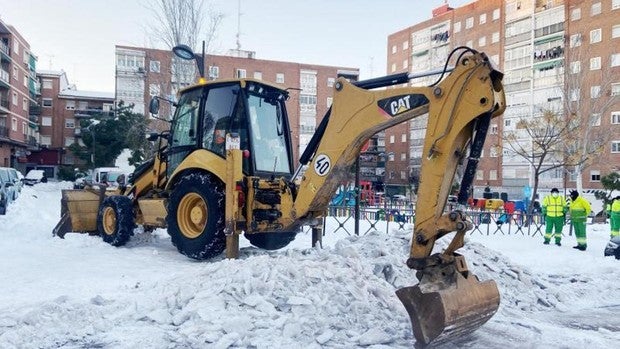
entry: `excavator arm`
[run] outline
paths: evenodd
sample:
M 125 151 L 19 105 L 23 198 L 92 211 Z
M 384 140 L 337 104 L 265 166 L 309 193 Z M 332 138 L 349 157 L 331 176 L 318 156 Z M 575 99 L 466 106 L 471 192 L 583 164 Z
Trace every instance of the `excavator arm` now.
M 395 125 L 427 114 L 428 120 L 424 142 L 415 224 L 409 258 L 406 265 L 418 271 L 419 285 L 398 290 L 397 294 L 410 315 L 418 346 L 454 339 L 464 333 L 469 333 L 489 319 L 497 310 L 499 303 L 499 293 L 494 281 L 480 282 L 468 271 L 464 258 L 454 252 L 463 245 L 464 233 L 472 228 L 465 215 L 458 211 L 443 213 L 458 166 L 466 162 L 459 195 L 459 203 L 465 203 L 491 119 L 502 114 L 505 108 L 505 98 L 501 80 L 503 75 L 495 69 L 485 54 L 467 49 L 459 57 L 452 72 L 440 82 L 428 87 L 399 87 L 380 90 L 369 90 L 369 88 L 401 85 L 409 81 L 403 75 L 354 84 L 340 78 L 335 85 L 334 98 L 331 110 L 323 120 L 302 159 L 308 162 L 308 168 L 301 180 L 292 210 L 292 220 L 321 216 L 340 182 L 347 177 L 364 143 L 374 134 Z M 452 232 L 456 232 L 447 250 L 431 256 L 436 239 Z

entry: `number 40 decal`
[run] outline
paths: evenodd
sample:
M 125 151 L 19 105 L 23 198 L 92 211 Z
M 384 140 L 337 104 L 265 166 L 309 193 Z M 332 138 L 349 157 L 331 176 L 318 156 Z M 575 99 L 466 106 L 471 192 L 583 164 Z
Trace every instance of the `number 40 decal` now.
M 320 176 L 324 176 L 329 173 L 331 166 L 331 161 L 329 157 L 328 156 L 324 154 L 319 154 L 314 164 L 314 169 L 316 173 Z

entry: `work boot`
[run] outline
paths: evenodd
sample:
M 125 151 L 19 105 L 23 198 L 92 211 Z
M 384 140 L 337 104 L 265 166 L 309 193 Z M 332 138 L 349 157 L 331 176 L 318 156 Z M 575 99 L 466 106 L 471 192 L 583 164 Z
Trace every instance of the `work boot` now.
M 586 250 L 586 246 L 580 245 L 576 245 L 578 246 L 573 246 L 574 249 L 578 249 L 579 250 L 584 251 Z
M 542 243 L 545 245 L 549 245 L 549 241 L 546 240 Z
M 561 246 L 561 242 L 560 241 L 556 241 L 555 244 L 555 245 L 560 246 Z

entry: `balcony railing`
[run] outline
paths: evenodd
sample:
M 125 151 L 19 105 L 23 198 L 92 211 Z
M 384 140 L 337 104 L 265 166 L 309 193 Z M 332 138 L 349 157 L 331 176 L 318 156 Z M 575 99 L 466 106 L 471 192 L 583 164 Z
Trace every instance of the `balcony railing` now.
M 114 112 L 112 111 L 105 111 L 101 109 L 98 109 L 91 108 L 87 109 L 78 109 L 74 110 L 74 116 L 77 117 L 87 117 L 85 118 L 96 116 L 114 116 Z
M 0 137 L 8 138 L 9 134 L 9 128 L 5 126 L 0 126 Z
M 4 53 L 5 55 L 9 56 L 9 47 L 4 42 L 0 41 L 0 52 Z
M 6 84 L 10 84 L 10 77 L 9 72 L 3 69 L 0 69 L 0 80 L 6 83 Z
M 0 97 L 0 107 L 1 107 L 8 110 L 9 108 L 9 101 L 7 97 Z
M 38 144 L 37 138 L 33 136 L 28 136 L 28 140 L 27 141 L 28 145 L 35 146 Z

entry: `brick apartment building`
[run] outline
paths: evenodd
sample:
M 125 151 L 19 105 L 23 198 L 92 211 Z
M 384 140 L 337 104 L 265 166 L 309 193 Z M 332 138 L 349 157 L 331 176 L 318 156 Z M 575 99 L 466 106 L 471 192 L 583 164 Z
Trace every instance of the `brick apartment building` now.
M 80 120 L 96 116 L 113 116 L 114 94 L 112 93 L 77 90 L 75 85 L 70 84 L 65 71 L 52 71 L 40 70 L 36 73 L 41 85 L 40 93 L 41 109 L 39 124 L 40 124 L 40 150 L 32 152 L 27 160 L 27 167 L 42 169 L 46 171 L 48 177 L 53 178 L 57 176 L 59 169 L 64 166 L 70 171 L 75 167 L 80 167 L 86 163 L 77 157 L 67 148 L 75 143 L 83 144 L 81 138 Z
M 7 167 L 13 167 L 25 173 L 26 169 L 25 162 L 30 152 L 37 150 L 38 136 L 37 115 L 41 114 L 38 102 L 39 87 L 36 77 L 36 57 L 30 50 L 30 46 L 14 27 L 6 24 L 0 20 L 0 166 Z
M 252 78 L 262 80 L 289 89 L 290 97 L 286 104 L 292 133 L 294 155 L 297 159 L 305 148 L 332 102 L 333 84 L 338 77 L 342 76 L 351 80 L 358 80 L 359 68 L 327 66 L 257 59 L 252 51 L 231 50 L 228 55 L 206 55 L 205 73 L 207 80 L 241 78 Z M 172 51 L 124 46 L 116 46 L 116 102 L 134 103 L 136 112 L 144 112 L 152 95 L 166 96 L 174 100 L 177 90 L 195 82 L 197 75 L 194 62 L 182 61 L 175 58 Z M 383 170 L 376 169 L 380 163 L 376 155 L 366 157 L 361 166 L 362 179 L 381 183 Z M 164 103 L 160 115 L 164 115 L 171 112 Z M 372 141 L 373 151 L 377 151 L 377 138 Z
M 488 184 L 495 190 L 507 191 L 511 196 L 520 194 L 522 188 L 532 182 L 532 170 L 524 159 L 514 156 L 507 144 L 502 141 L 502 134 L 517 132 L 517 121 L 524 117 L 540 117 L 543 109 L 563 110 L 563 97 L 571 95 L 587 105 L 594 105 L 594 99 L 608 105 L 595 126 L 610 132 L 612 140 L 604 145 L 603 151 L 582 174 L 583 188 L 600 188 L 600 176 L 620 169 L 620 86 L 620 0 L 525 1 L 507 0 L 479 0 L 455 9 L 446 4 L 434 10 L 430 19 L 399 31 L 388 36 L 387 73 L 425 71 L 443 67 L 448 54 L 453 48 L 464 45 L 486 53 L 505 73 L 504 82 L 508 108 L 503 116 L 492 121 L 475 181 L 475 194 Z M 386 166 L 386 185 L 405 186 L 418 174 L 426 120 L 422 117 L 386 131 L 386 151 L 394 157 Z M 568 167 L 546 172 L 540 179 L 540 188 L 562 187 L 575 188 L 575 176 Z M 579 75 L 581 87 L 570 86 L 569 81 L 580 69 L 584 72 Z M 435 76 L 415 80 L 412 85 L 427 85 L 434 82 Z M 571 55 L 580 44 L 588 47 L 587 52 L 579 56 Z M 602 75 L 610 84 L 602 84 Z M 526 137 L 520 136 L 525 141 L 532 141 Z

